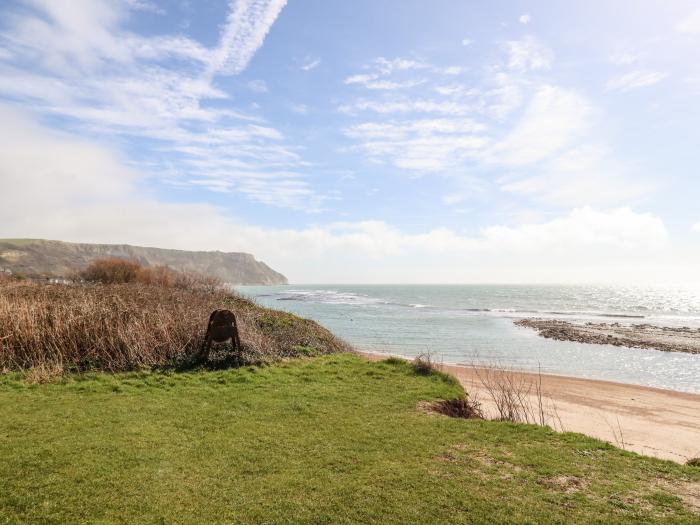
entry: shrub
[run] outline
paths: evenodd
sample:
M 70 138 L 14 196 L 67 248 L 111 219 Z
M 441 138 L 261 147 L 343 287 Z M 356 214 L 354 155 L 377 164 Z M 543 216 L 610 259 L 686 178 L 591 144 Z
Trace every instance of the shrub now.
M 700 467 L 700 457 L 696 457 L 687 460 L 686 465 L 697 467 Z
M 458 398 L 438 401 L 434 403 L 430 407 L 432 411 L 454 418 L 475 419 L 483 419 L 484 417 L 480 404 L 477 400 L 473 400 L 467 396 Z
M 495 419 L 517 423 L 527 423 L 550 427 L 564 431 L 563 424 L 559 416 L 556 404 L 546 393 L 543 386 L 543 377 L 540 370 L 535 376 L 519 373 L 500 363 L 495 363 L 490 367 L 473 367 L 478 382 L 485 392 L 486 397 L 490 399 L 496 411 Z M 624 439 L 618 421 L 618 428 L 620 432 L 619 442 L 615 429 L 612 430 L 620 447 L 624 448 Z
M 392 356 L 391 356 L 381 361 L 387 365 L 398 366 L 406 364 L 406 360 L 403 359 L 398 357 Z
M 304 356 L 313 356 L 320 355 L 316 348 L 312 346 L 298 345 L 294 345 L 290 348 L 299 355 Z
M 94 283 L 111 284 L 129 283 L 136 282 L 148 285 L 169 288 L 174 288 L 210 291 L 214 291 L 223 287 L 223 282 L 217 278 L 190 272 L 178 271 L 166 266 L 143 267 L 135 261 L 114 257 L 94 260 L 85 270 L 73 274 L 72 281 L 78 281 L 82 280 Z
M 177 271 L 165 266 L 157 266 L 153 267 L 140 268 L 136 275 L 136 281 L 144 284 L 165 287 L 208 291 L 212 292 L 223 287 L 223 282 L 218 278 L 190 272 Z
M 431 356 L 428 354 L 421 354 L 414 359 L 411 365 L 415 374 L 425 376 L 430 375 L 436 371 L 437 371 L 436 367 L 432 360 Z
M 0 370 L 81 370 L 123 371 L 147 367 L 172 366 L 186 361 L 199 353 L 210 313 L 219 307 L 232 310 L 237 318 L 243 351 L 234 359 L 237 364 L 257 363 L 308 354 L 308 349 L 313 347 L 318 355 L 348 350 L 348 346 L 314 322 L 285 313 L 263 308 L 235 294 L 220 289 L 214 290 L 153 286 L 137 283 L 78 285 L 49 284 L 23 281 L 0 283 Z M 267 321 L 265 330 L 260 328 L 260 319 Z
M 80 275 L 83 279 L 90 282 L 96 282 L 106 284 L 128 283 L 136 281 L 137 275 L 142 268 L 137 262 L 125 259 L 112 257 L 94 260 Z

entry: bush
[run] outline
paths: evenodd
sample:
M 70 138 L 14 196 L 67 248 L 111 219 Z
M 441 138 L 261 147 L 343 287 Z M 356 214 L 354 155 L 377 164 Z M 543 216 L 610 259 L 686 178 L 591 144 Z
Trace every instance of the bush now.
M 686 463 L 686 465 L 697 467 L 700 467 L 700 457 L 690 458 Z
M 479 402 L 468 397 L 468 396 L 458 398 L 438 401 L 430 405 L 431 411 L 455 418 L 474 419 L 483 419 L 484 416 Z
M 195 290 L 200 290 L 212 292 L 224 287 L 224 283 L 218 278 L 190 272 L 177 271 L 165 266 L 156 266 L 154 267 L 141 268 L 136 275 L 136 281 L 144 284 L 165 287 Z
M 431 358 L 430 354 L 421 354 L 414 359 L 411 365 L 415 374 L 425 376 L 430 375 L 437 371 L 437 369 Z
M 199 289 L 207 291 L 213 291 L 223 286 L 223 282 L 218 278 L 187 272 L 178 271 L 166 266 L 143 267 L 135 261 L 114 257 L 94 260 L 84 271 L 77 273 L 78 280 L 83 280 L 94 283 L 110 284 L 131 283 L 136 282 L 148 285 L 170 288 L 191 289 Z
M 80 277 L 86 281 L 107 284 L 112 284 L 135 282 L 141 267 L 137 262 L 125 259 L 113 257 L 94 260 L 85 270 L 80 273 Z
M 204 337 L 210 312 L 223 307 L 232 310 L 237 318 L 242 346 L 241 354 L 235 356 L 235 364 L 250 364 L 306 355 L 312 347 L 318 355 L 348 350 L 348 346 L 314 322 L 285 313 L 263 308 L 235 294 L 219 289 L 215 290 L 154 286 L 147 286 L 139 283 L 81 285 L 48 284 L 24 281 L 0 283 L 0 370 L 93 370 L 124 371 L 147 367 L 170 366 L 185 362 L 198 354 Z
M 406 360 L 398 357 L 392 356 L 391 356 L 381 361 L 384 363 L 388 365 L 394 366 L 398 366 L 406 364 Z

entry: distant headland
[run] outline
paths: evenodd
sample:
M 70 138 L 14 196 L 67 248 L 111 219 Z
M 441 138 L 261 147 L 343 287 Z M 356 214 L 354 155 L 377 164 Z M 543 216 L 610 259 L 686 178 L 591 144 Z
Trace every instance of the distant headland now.
M 142 266 L 168 266 L 175 270 L 191 272 L 212 276 L 232 284 L 259 285 L 272 285 L 287 284 L 287 278 L 264 263 L 255 259 L 252 254 L 237 252 L 205 251 L 191 251 L 134 246 L 126 244 L 99 244 L 73 243 L 53 240 L 33 239 L 0 239 L 0 271 L 4 271 L 34 277 L 61 278 L 86 267 L 93 260 L 105 257 L 118 257 L 135 260 Z

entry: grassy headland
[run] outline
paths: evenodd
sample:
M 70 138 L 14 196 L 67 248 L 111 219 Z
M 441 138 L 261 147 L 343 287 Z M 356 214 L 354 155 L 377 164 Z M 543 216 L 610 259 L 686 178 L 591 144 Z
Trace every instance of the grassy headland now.
M 457 382 L 441 374 L 417 375 L 410 365 L 395 359 L 374 364 L 349 353 L 283 362 L 270 366 L 181 373 L 144 372 L 69 375 L 54 383 L 29 385 L 17 373 L 0 380 L 0 481 L 0 522 L 279 523 L 633 523 L 645 522 L 698 523 L 698 517 L 681 497 L 700 482 L 700 469 L 638 456 L 578 434 L 560 434 L 538 426 L 452 418 L 427 414 L 416 408 L 423 401 L 455 398 L 463 393 Z
M 135 283 L 52 285 L 5 279 L 0 286 L 0 380 L 0 523 L 234 523 L 466 523 L 641 522 L 697 523 L 700 469 L 638 456 L 576 433 L 557 434 L 546 427 L 440 416 L 425 412 L 425 406 L 438 400 L 457 400 L 443 405 L 451 413 L 472 413 L 459 382 L 421 361 L 412 365 L 395 358 L 373 363 L 347 352 L 348 346 L 314 322 L 267 308 L 203 282 L 152 271 Z M 243 349 L 240 354 L 221 352 L 211 363 L 194 363 L 210 311 L 221 307 L 233 310 L 238 318 Z

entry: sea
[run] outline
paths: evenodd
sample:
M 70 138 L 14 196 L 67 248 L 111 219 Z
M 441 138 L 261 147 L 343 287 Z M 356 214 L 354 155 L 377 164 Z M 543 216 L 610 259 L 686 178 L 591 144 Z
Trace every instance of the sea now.
M 700 328 L 700 288 L 598 286 L 512 285 L 287 285 L 283 286 L 238 286 L 237 291 L 265 306 L 288 311 L 316 321 L 361 350 L 410 358 L 427 353 L 436 361 L 451 364 L 491 366 L 629 383 L 700 394 L 700 355 L 550 340 L 539 336 L 534 330 L 516 326 L 513 321 L 526 317 L 556 318 L 572 321 L 612 322 Z

